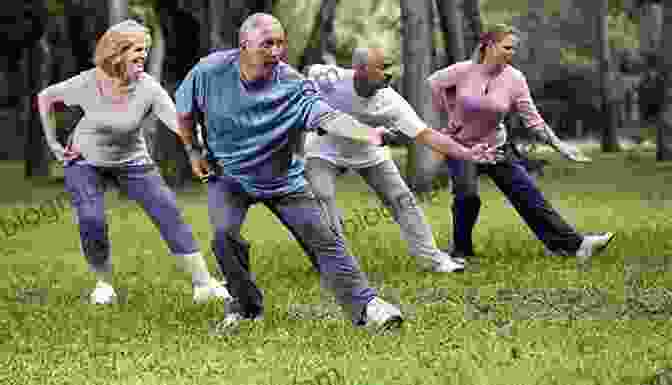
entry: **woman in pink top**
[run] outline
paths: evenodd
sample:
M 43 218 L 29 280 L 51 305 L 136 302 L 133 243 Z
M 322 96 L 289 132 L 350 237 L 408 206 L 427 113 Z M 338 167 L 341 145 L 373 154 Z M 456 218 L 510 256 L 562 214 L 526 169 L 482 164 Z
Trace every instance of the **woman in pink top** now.
M 613 237 L 612 233 L 582 236 L 557 213 L 543 196 L 526 170 L 521 160 L 514 155 L 506 139 L 506 131 L 501 123 L 506 113 L 515 112 L 520 114 L 526 126 L 542 140 L 571 160 L 582 162 L 591 161 L 577 149 L 559 140 L 539 114 L 531 97 L 525 76 L 510 64 L 518 42 L 518 31 L 510 26 L 499 24 L 481 36 L 481 40 L 471 60 L 460 62 L 435 72 L 427 80 L 432 91 L 432 98 L 435 109 L 447 112 L 450 118 L 448 126 L 444 131 L 465 146 L 485 143 L 500 150 L 501 158 L 495 164 L 477 164 L 468 161 L 448 160 L 454 184 L 453 224 L 454 248 L 451 255 L 464 257 L 473 256 L 472 230 L 477 220 L 481 204 L 478 192 L 478 172 L 486 173 L 506 196 L 538 238 L 554 253 L 566 255 L 576 255 L 579 262 L 583 262 L 596 252 L 604 249 Z

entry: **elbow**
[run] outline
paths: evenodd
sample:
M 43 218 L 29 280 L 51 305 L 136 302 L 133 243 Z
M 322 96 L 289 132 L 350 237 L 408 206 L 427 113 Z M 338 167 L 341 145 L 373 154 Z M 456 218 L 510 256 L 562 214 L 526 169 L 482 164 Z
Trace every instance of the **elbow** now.
M 432 94 L 435 94 L 436 92 L 436 85 L 431 76 L 430 78 L 425 79 L 424 85 L 429 88 Z
M 178 127 L 184 128 L 188 128 L 192 127 L 194 122 L 192 114 L 188 113 L 177 113 L 177 121 Z
M 37 94 L 35 102 L 35 106 L 40 113 L 45 113 L 49 111 L 54 103 L 52 99 L 48 94 L 46 89 Z

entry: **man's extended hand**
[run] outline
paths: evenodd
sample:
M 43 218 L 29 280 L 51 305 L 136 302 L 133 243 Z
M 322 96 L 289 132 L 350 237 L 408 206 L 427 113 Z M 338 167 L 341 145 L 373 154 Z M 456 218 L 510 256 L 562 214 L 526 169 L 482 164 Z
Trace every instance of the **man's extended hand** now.
M 188 155 L 192 170 L 192 173 L 203 183 L 207 182 L 208 178 L 211 174 L 210 168 L 208 162 L 203 156 L 201 151 L 197 149 L 190 146 L 187 146 L 186 150 Z
M 74 144 L 71 144 L 65 148 L 64 155 L 64 161 L 66 162 L 77 159 L 82 156 L 81 152 L 79 148 L 79 147 Z
M 193 174 L 203 183 L 207 182 L 210 172 L 208 164 L 206 160 L 201 158 L 202 159 L 194 159 L 190 160 L 191 165 Z
M 581 150 L 574 146 L 562 141 L 558 141 L 557 143 L 554 143 L 554 146 L 558 152 L 559 152 L 565 157 L 573 161 L 578 162 L 585 163 L 592 162 L 592 159 L 583 154 Z
M 399 130 L 393 129 L 386 129 L 380 126 L 381 132 L 381 142 L 380 146 L 399 145 L 408 145 L 412 143 L 414 139 L 406 135 Z

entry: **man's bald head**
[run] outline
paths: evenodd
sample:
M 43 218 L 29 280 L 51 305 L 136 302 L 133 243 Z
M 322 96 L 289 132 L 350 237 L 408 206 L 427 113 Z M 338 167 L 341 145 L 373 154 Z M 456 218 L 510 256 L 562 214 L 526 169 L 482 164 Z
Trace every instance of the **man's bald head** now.
M 384 50 L 381 45 L 373 44 L 366 47 L 358 47 L 353 50 L 352 59 L 352 68 L 356 70 L 365 70 L 370 65 L 374 67 L 380 65 L 384 65 L 385 61 L 385 54 Z
M 352 68 L 354 71 L 354 83 L 355 90 L 359 96 L 367 98 L 373 96 L 379 89 L 387 87 L 391 78 L 386 72 L 388 64 L 386 60 L 383 47 L 375 43 L 366 47 L 358 47 L 353 50 L 352 61 Z

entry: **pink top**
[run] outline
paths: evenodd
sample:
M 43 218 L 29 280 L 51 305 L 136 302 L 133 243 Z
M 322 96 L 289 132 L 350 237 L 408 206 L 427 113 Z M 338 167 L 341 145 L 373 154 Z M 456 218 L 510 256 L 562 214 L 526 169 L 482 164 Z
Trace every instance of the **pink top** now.
M 496 65 L 476 64 L 470 61 L 463 61 L 437 71 L 427 78 L 432 91 L 432 99 L 434 107 L 437 111 L 446 111 L 449 115 L 449 124 L 442 132 L 452 135 L 455 140 L 467 146 L 482 143 L 494 146 L 498 124 L 505 114 L 511 112 L 518 112 L 529 130 L 540 128 L 546 124 L 538 112 L 531 97 L 525 76 L 520 71 L 509 65 Z

